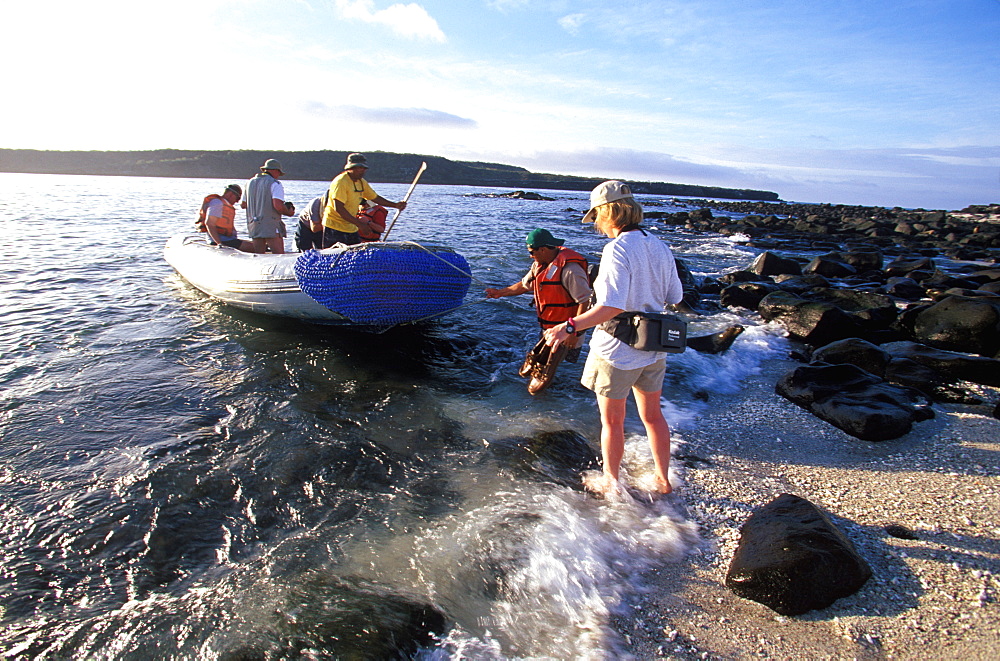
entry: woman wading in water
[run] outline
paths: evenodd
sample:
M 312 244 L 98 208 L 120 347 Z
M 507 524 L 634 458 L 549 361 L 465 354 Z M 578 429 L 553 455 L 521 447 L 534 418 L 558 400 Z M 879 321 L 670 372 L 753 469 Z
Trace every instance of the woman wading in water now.
M 682 299 L 683 291 L 671 250 L 663 242 L 640 227 L 644 212 L 633 197 L 628 185 L 620 181 L 607 181 L 595 188 L 590 195 L 591 207 L 582 222 L 594 222 L 596 230 L 612 239 L 604 248 L 597 277 L 594 283 L 595 304 L 589 311 L 545 331 L 546 341 L 555 346 L 565 341 L 572 333 L 595 327 L 581 383 L 595 392 L 602 422 L 601 441 L 604 474 L 598 480 L 585 480 L 585 487 L 601 494 L 619 488 L 619 476 L 624 447 L 624 424 L 628 392 L 632 392 L 649 440 L 654 463 L 653 482 L 648 489 L 663 494 L 672 492 L 668 474 L 670 455 L 670 430 L 660 407 L 666 352 L 637 350 L 604 330 L 599 326 L 624 311 L 659 312 Z

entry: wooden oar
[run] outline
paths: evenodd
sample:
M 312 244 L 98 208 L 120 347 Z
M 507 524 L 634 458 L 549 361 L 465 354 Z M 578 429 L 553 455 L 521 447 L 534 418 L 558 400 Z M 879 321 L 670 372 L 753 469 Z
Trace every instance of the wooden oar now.
M 426 162 L 422 162 L 421 166 L 402 201 L 407 202 L 423 172 L 426 170 L 427 166 Z M 383 236 L 381 240 L 385 241 L 403 210 L 398 210 Z

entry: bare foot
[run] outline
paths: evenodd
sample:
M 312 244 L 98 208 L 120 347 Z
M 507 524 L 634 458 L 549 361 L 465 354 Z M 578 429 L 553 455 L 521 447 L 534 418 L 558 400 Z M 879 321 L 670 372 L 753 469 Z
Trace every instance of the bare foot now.
M 644 490 L 655 494 L 662 495 L 668 494 L 672 492 L 672 488 L 669 482 L 655 475 L 648 475 L 640 482 L 639 486 Z
M 653 490 L 657 493 L 662 495 L 672 493 L 672 488 L 669 482 L 662 479 L 656 476 L 655 481 L 655 485 Z
M 588 491 L 598 495 L 606 495 L 610 492 L 617 490 L 619 482 L 609 475 L 595 471 L 589 471 L 584 474 L 582 479 L 584 488 Z

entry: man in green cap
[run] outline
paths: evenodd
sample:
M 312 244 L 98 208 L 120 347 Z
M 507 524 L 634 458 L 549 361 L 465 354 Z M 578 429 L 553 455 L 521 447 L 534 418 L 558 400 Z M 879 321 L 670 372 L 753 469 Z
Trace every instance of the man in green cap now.
M 532 266 L 522 280 L 501 289 L 487 288 L 484 293 L 491 299 L 533 292 L 539 324 L 543 330 L 572 321 L 573 317 L 587 310 L 592 292 L 587 272 L 588 264 L 582 255 L 564 246 L 564 240 L 555 238 L 547 229 L 533 229 L 526 237 L 527 249 L 533 260 Z M 576 336 L 563 348 L 550 349 L 542 339 L 528 354 L 520 371 L 521 376 L 531 376 L 527 391 L 532 394 L 539 392 L 551 382 L 559 363 L 565 358 L 575 363 L 580 352 L 581 336 Z

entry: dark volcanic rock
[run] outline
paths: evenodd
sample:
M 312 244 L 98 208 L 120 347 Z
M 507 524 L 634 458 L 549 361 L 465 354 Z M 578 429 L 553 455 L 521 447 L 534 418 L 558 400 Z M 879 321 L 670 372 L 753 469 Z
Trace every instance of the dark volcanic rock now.
M 935 271 L 935 267 L 933 259 L 925 257 L 916 259 L 896 259 L 886 266 L 884 270 L 887 276 L 892 277 L 909 277 L 915 281 L 920 282 L 932 276 Z
M 815 258 L 803 269 L 803 273 L 810 274 L 817 274 L 829 278 L 842 278 L 854 275 L 859 272 L 856 268 L 840 260 L 839 255 L 835 253 L 819 256 Z
M 963 352 L 975 353 L 983 356 L 994 357 L 1000 354 L 1000 301 L 989 298 L 970 298 L 958 296 L 949 296 L 918 312 L 913 322 L 913 333 L 916 340 L 930 346 L 942 349 Z
M 905 526 L 898 524 L 890 524 L 885 527 L 886 533 L 893 537 L 900 539 L 913 540 L 918 540 L 919 536 L 914 532 Z
M 699 313 L 693 308 L 701 301 L 701 295 L 698 289 L 698 284 L 694 276 L 684 261 L 675 257 L 675 263 L 680 280 L 681 280 L 683 292 L 683 300 L 674 308 L 686 312 Z M 592 283 L 594 278 L 590 278 Z
M 530 191 L 526 192 L 522 190 L 518 190 L 512 192 L 500 194 L 491 194 L 492 197 L 542 201 L 554 201 L 555 198 L 547 197 L 535 192 Z
M 769 251 L 766 251 L 758 256 L 750 266 L 749 270 L 759 275 L 765 276 L 782 275 L 780 274 L 800 275 L 802 272 L 802 266 L 794 259 L 782 257 Z
M 887 281 L 883 290 L 889 295 L 909 301 L 917 301 L 924 297 L 927 293 L 925 288 L 920 285 L 914 280 L 908 277 L 892 277 Z
M 382 659 L 411 658 L 423 647 L 428 647 L 449 628 L 445 616 L 433 606 L 359 579 L 343 578 L 317 571 L 303 577 L 291 588 L 284 601 L 270 616 L 275 619 L 272 630 L 266 632 L 269 638 L 278 642 L 281 647 L 269 649 L 270 653 L 239 658 L 301 658 L 310 656 L 309 652 L 318 648 L 326 650 L 335 658 L 350 659 Z
M 541 432 L 530 438 L 523 437 L 504 439 L 489 444 L 488 449 L 493 456 L 500 460 L 506 470 L 512 470 L 520 475 L 552 482 L 575 489 L 582 489 L 581 473 L 586 470 L 600 468 L 600 456 L 579 433 L 571 430 Z
M 865 331 L 852 317 L 838 307 L 830 303 L 811 301 L 787 292 L 775 292 L 764 297 L 759 303 L 757 310 L 766 321 L 776 320 L 784 326 L 793 337 L 815 346 L 821 346 L 830 342 L 849 337 L 865 337 Z
M 966 391 L 951 386 L 954 380 L 932 368 L 909 359 L 893 356 L 882 375 L 889 382 L 920 391 L 937 401 L 966 403 L 971 404 L 978 403 L 979 399 Z
M 726 586 L 739 596 L 756 601 L 783 615 L 798 615 L 812 610 L 825 608 L 838 599 L 853 594 L 873 575 L 868 565 L 841 530 L 834 525 L 828 516 L 807 500 L 790 494 L 782 494 L 776 499 L 754 512 L 741 528 L 741 537 L 725 579 Z
M 865 340 L 858 338 L 848 338 L 825 345 L 817 349 L 812 353 L 811 362 L 815 363 L 838 364 L 849 364 L 854 365 L 876 376 L 883 376 L 887 367 L 892 359 L 891 355 L 877 346 Z
M 748 282 L 772 282 L 770 278 L 759 274 L 751 270 L 739 270 L 722 275 L 718 278 L 719 282 L 727 285 Z
M 882 252 L 876 249 L 856 249 L 843 252 L 838 252 L 834 254 L 835 258 L 844 263 L 854 268 L 859 273 L 864 273 L 868 271 L 876 271 L 881 270 L 884 257 Z
M 764 297 L 778 290 L 777 286 L 769 283 L 755 282 L 741 282 L 727 287 L 720 292 L 720 303 L 727 307 L 741 307 L 751 310 L 757 310 L 759 304 Z
M 967 375 L 996 380 L 1000 380 L 1000 361 L 937 350 L 910 342 L 901 342 L 879 346 L 858 338 L 847 338 L 816 349 L 809 358 L 812 363 L 841 364 L 851 364 L 894 384 L 918 390 L 936 401 L 976 404 L 982 402 L 979 398 L 964 389 L 952 386 L 958 378 L 955 373 L 961 369 Z M 920 350 L 908 348 L 912 346 L 925 349 L 926 365 L 905 356 L 920 354 Z M 961 359 L 984 361 L 990 365 L 980 364 L 974 365 Z M 945 366 L 940 371 L 930 365 Z M 932 358 L 934 354 L 938 354 L 936 361 Z M 895 347 L 896 353 L 890 350 Z
M 869 441 L 884 441 L 901 437 L 910 431 L 914 422 L 932 418 L 934 414 L 925 395 L 916 390 L 890 384 L 879 377 L 851 364 L 812 364 L 794 369 L 779 380 L 774 389 L 777 393 L 852 436 Z
M 881 348 L 895 357 L 907 359 L 930 368 L 943 375 L 951 381 L 964 380 L 989 386 L 1000 387 L 1000 360 L 966 353 L 943 350 L 908 341 L 901 341 L 884 344 Z
M 854 289 L 843 289 L 828 288 L 824 289 L 814 289 L 807 294 L 807 299 L 830 303 L 848 313 L 861 325 L 871 330 L 880 330 L 887 329 L 896 319 L 898 311 L 892 298 L 884 294 Z
M 782 290 L 797 294 L 803 294 L 815 288 L 828 288 L 831 284 L 827 278 L 817 274 L 812 274 L 796 276 L 783 274 L 774 277 L 774 281 Z

